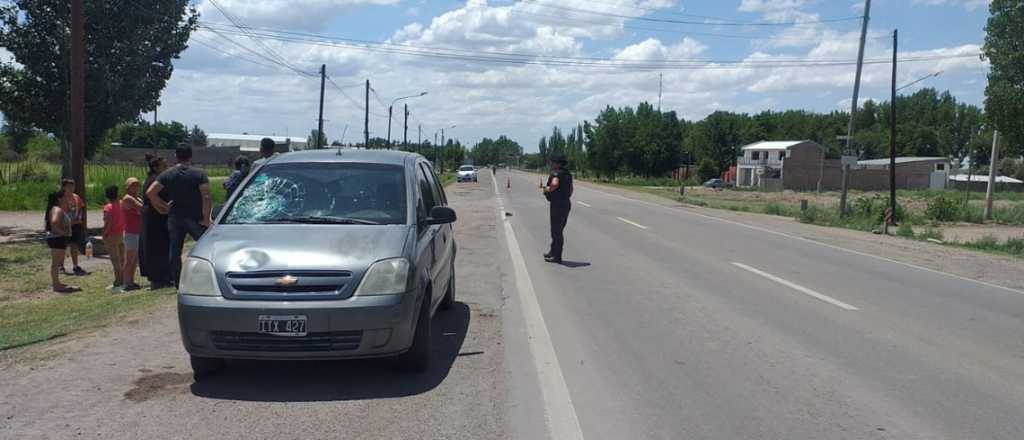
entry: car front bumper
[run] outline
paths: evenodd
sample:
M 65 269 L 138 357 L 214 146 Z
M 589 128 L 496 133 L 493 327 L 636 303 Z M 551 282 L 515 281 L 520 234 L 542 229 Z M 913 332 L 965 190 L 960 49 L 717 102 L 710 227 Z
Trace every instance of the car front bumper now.
M 477 179 L 477 175 L 457 175 L 457 180 L 461 182 L 464 181 L 472 181 Z
M 178 295 L 178 313 L 181 335 L 186 350 L 192 355 L 202 357 L 248 359 L 338 359 L 380 357 L 398 355 L 408 350 L 411 345 L 417 308 L 417 298 L 413 293 L 399 295 L 354 297 L 345 300 L 325 301 L 255 301 L 185 295 Z M 306 336 L 276 336 L 257 333 L 259 315 L 306 315 Z

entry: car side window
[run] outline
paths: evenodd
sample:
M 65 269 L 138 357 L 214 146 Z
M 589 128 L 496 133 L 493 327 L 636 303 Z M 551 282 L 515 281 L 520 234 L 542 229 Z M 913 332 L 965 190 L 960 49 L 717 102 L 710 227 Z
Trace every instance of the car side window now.
M 444 191 L 443 187 L 440 183 L 440 179 L 437 175 L 432 166 L 424 163 L 424 168 L 428 171 L 433 183 L 435 190 L 436 199 L 439 201 L 439 205 L 446 206 L 448 205 L 446 195 Z
M 430 210 L 436 205 L 436 199 L 433 186 L 429 178 L 428 178 L 421 165 L 416 172 L 420 188 L 421 195 L 423 202 L 424 214 L 429 215 Z
M 432 204 L 428 207 L 428 211 L 435 206 L 442 206 L 444 203 L 442 193 L 439 192 L 438 186 L 433 174 L 428 165 L 420 163 L 421 172 L 428 182 L 429 190 L 432 195 Z

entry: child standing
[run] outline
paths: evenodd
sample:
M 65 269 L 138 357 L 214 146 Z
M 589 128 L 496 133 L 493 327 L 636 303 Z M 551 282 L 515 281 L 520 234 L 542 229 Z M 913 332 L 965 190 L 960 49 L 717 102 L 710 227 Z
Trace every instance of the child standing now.
M 108 202 L 103 208 L 104 226 L 102 236 L 113 267 L 114 281 L 110 289 L 115 293 L 121 290 L 124 284 L 123 276 L 124 266 L 124 244 L 123 240 L 124 230 L 124 216 L 118 196 L 118 187 L 114 185 L 106 188 L 105 195 Z
M 138 266 L 139 246 L 142 227 L 141 214 L 143 207 L 143 203 L 140 195 L 141 183 L 136 177 L 129 177 L 126 182 L 126 193 L 120 203 L 124 218 L 124 242 L 125 254 L 123 275 L 122 279 L 125 292 L 142 288 L 135 282 L 135 273 Z

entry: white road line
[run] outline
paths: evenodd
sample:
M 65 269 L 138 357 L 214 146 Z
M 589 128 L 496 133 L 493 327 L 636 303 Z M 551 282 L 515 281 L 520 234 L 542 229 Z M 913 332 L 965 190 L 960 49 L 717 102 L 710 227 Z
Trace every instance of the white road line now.
M 539 380 L 549 438 L 556 440 L 571 439 L 582 440 L 584 437 L 564 377 L 539 305 L 527 267 L 510 221 L 506 216 L 503 201 L 496 182 L 492 179 L 498 204 L 498 221 L 503 224 L 515 275 L 516 288 L 522 307 L 530 349 Z
M 619 220 L 626 223 L 641 229 L 646 230 L 649 228 L 647 227 L 642 225 L 631 221 L 621 217 L 615 217 Z
M 809 243 L 848 253 L 879 260 L 949 277 L 960 280 L 979 284 L 988 287 L 1024 295 L 1024 290 L 1003 286 L 954 274 L 889 258 L 850 249 L 782 232 L 734 221 L 659 204 L 611 193 L 591 187 L 583 187 L 605 195 L 655 207 L 677 213 L 691 215 L 771 234 Z
M 738 262 L 732 262 L 733 265 L 750 272 L 759 275 L 775 282 L 786 286 L 805 294 L 843 309 L 853 311 L 859 310 L 858 308 L 846 303 L 797 284 Z
M 585 207 L 589 207 L 588 208 L 592 207 L 592 206 L 584 202 L 580 201 L 576 201 L 576 203 Z

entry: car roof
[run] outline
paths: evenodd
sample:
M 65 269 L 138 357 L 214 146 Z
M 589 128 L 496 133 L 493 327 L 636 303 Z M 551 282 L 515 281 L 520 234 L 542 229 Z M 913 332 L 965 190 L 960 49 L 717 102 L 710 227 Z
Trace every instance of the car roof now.
M 273 157 L 268 163 L 278 164 L 291 163 L 369 163 L 399 165 L 404 165 L 408 161 L 422 158 L 420 154 L 393 150 L 372 150 L 349 148 L 333 148 L 329 149 L 307 150 L 285 153 Z

